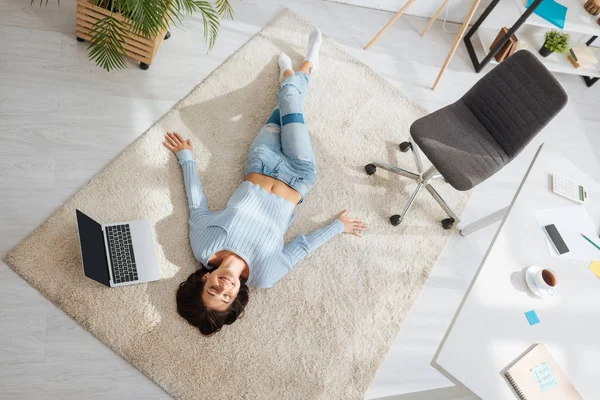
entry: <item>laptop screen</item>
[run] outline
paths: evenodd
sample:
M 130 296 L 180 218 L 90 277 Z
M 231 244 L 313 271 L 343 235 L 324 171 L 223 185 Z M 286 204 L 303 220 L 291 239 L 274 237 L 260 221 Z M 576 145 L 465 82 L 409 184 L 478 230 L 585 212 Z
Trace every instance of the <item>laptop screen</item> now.
M 106 286 L 110 286 L 109 282 L 108 261 L 107 263 L 104 238 L 101 225 L 80 211 L 76 210 L 79 235 L 83 264 L 84 274 L 88 277 Z

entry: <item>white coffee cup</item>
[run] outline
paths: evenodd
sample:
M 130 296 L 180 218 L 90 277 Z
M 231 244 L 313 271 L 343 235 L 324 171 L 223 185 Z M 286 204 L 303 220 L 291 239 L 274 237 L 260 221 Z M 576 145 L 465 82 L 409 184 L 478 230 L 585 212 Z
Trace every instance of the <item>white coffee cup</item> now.
M 542 269 L 537 272 L 535 276 L 535 282 L 537 287 L 541 290 L 545 292 L 550 295 L 554 295 L 556 293 L 557 279 L 555 272 L 553 270 L 546 268 L 547 269 Z

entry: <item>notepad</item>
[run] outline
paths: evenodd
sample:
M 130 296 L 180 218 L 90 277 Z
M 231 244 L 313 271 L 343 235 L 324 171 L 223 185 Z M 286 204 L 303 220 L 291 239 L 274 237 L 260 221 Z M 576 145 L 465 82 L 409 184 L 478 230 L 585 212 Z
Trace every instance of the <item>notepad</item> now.
M 599 278 L 600 278 L 600 261 L 593 261 L 590 265 L 589 267 L 592 272 Z
M 518 397 L 523 400 L 583 400 L 563 371 L 554 360 L 544 345 L 540 343 L 535 346 L 519 359 L 514 362 L 512 366 L 508 368 L 505 374 L 509 382 L 513 387 Z
M 535 9 L 534 13 L 545 19 L 551 23 L 555 25 L 561 29 L 563 29 L 565 25 L 566 16 L 567 12 L 567 7 L 553 0 L 543 0 L 539 6 Z M 526 7 L 527 9 L 533 4 L 534 0 L 528 0 Z

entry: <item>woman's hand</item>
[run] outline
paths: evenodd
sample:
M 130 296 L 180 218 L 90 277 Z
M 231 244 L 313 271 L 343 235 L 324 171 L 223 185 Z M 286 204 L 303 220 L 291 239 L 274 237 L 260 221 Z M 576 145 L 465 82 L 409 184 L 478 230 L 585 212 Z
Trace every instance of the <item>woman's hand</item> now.
M 344 210 L 337 218 L 342 221 L 344 225 L 344 233 L 351 234 L 359 237 L 363 237 L 362 233 L 367 230 L 367 226 L 363 220 L 359 219 L 351 218 L 347 217 L 348 211 Z
M 192 144 L 190 138 L 186 141 L 182 136 L 177 133 L 173 132 L 168 132 L 165 136 L 165 141 L 163 142 L 164 146 L 171 150 L 175 154 L 182 150 L 186 149 L 188 150 L 192 150 Z

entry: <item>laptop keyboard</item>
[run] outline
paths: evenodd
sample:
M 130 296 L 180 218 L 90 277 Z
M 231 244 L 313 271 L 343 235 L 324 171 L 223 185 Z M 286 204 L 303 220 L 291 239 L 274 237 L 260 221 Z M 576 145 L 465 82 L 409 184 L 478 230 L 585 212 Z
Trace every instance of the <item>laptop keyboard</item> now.
M 130 229 L 128 224 L 123 225 L 107 226 L 106 231 L 109 247 L 109 251 L 111 259 L 111 264 L 113 271 L 113 277 L 114 283 L 120 283 L 138 280 L 137 270 L 135 260 L 131 238 Z

